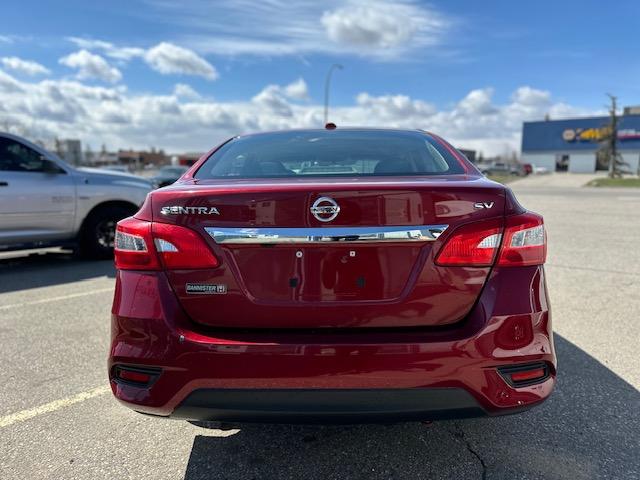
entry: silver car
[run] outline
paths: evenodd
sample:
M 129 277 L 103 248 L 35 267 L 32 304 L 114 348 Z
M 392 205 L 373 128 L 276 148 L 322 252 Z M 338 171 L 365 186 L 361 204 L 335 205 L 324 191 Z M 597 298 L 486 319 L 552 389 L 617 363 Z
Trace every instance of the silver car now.
M 112 255 L 115 226 L 116 222 L 136 212 L 152 187 L 149 181 L 129 174 L 86 168 L 73 168 L 54 154 L 17 136 L 0 132 L 0 251 L 57 246 L 74 246 L 85 256 L 93 258 L 106 258 Z

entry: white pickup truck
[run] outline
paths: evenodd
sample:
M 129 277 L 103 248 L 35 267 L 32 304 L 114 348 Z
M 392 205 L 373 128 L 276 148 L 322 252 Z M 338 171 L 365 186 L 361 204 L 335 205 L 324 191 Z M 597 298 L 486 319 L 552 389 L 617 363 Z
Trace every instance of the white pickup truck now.
M 129 174 L 85 168 L 73 168 L 54 154 L 17 136 L 0 132 L 0 252 L 14 250 L 60 246 L 76 247 L 86 258 L 107 258 L 112 255 L 115 230 L 115 224 L 121 219 L 131 215 L 138 210 L 152 186 L 149 181 Z

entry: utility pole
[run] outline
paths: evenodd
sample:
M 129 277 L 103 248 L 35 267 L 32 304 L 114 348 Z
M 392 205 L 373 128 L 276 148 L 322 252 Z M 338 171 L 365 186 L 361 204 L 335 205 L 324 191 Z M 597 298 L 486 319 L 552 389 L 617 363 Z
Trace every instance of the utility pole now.
M 607 94 L 611 100 L 610 117 L 609 147 L 610 156 L 609 163 L 609 177 L 613 178 L 617 176 L 616 166 L 617 156 L 617 98 L 611 94 Z
M 620 178 L 624 174 L 630 173 L 623 167 L 629 167 L 628 163 L 624 161 L 621 155 L 617 150 L 618 132 L 617 97 L 608 94 L 611 101 L 609 115 L 610 113 L 610 120 L 609 124 L 606 128 L 603 145 L 599 151 L 609 162 L 608 175 L 611 178 Z
M 329 96 L 330 90 L 330 84 L 333 71 L 336 69 L 342 70 L 344 67 L 339 64 L 333 64 L 329 69 L 326 76 L 325 83 L 325 87 L 324 110 L 324 124 L 326 125 L 328 122 Z

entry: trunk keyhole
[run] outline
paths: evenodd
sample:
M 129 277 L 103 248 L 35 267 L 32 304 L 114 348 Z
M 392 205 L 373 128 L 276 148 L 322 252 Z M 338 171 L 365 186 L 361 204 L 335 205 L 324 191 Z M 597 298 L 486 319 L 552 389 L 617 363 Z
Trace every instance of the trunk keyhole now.
M 296 288 L 298 285 L 298 278 L 293 277 L 295 278 L 289 278 L 289 286 L 292 288 Z
M 356 284 L 358 288 L 364 288 L 365 286 L 365 278 L 361 276 L 362 277 L 358 277 L 356 281 Z

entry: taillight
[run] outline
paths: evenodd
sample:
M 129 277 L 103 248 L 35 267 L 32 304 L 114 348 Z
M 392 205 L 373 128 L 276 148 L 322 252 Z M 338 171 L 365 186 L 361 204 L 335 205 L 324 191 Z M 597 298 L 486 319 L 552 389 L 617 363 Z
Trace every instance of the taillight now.
M 504 267 L 519 266 L 542 265 L 546 259 L 546 233 L 544 228 L 543 219 L 540 215 L 530 212 L 508 216 L 504 220 L 504 227 L 500 220 L 492 220 L 477 222 L 461 226 L 455 230 L 444 245 L 436 258 L 435 264 L 442 266 L 453 266 L 484 267 L 493 265 L 495 258 L 497 265 Z
M 188 228 L 178 226 L 169 224 L 157 223 L 153 223 L 152 232 L 154 239 L 156 248 L 162 263 L 166 269 L 188 269 L 211 268 L 217 267 L 219 263 L 217 259 L 213 254 L 202 238 L 194 231 Z
M 151 223 L 131 217 L 119 221 L 116 228 L 114 250 L 115 264 L 117 269 L 126 270 L 159 270 L 160 266 L 153 244 L 151 233 Z
M 483 267 L 492 265 L 497 251 L 500 245 L 502 230 L 502 220 L 492 219 L 492 220 L 477 222 L 461 226 L 454 231 L 440 251 L 434 263 L 441 266 L 466 266 Z
M 161 266 L 167 269 L 189 269 L 212 268 L 219 266 L 219 262 L 201 237 L 194 231 L 188 228 L 174 225 L 148 222 L 130 217 L 117 223 L 114 253 L 116 267 L 121 270 L 160 270 Z
M 503 243 L 498 261 L 498 266 L 517 266 L 540 265 L 544 264 L 546 257 L 546 233 L 544 227 L 542 216 L 531 212 L 505 217 L 505 229 Z

